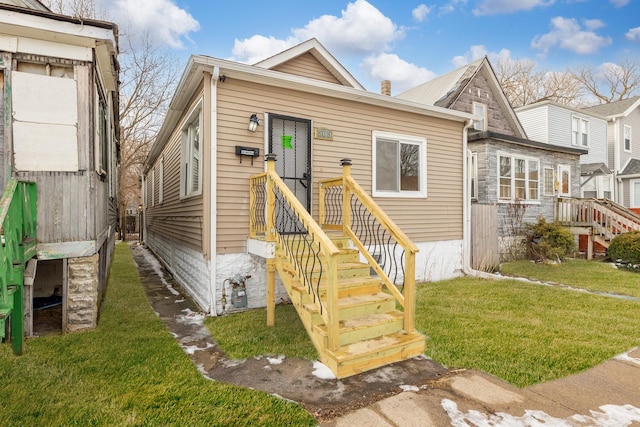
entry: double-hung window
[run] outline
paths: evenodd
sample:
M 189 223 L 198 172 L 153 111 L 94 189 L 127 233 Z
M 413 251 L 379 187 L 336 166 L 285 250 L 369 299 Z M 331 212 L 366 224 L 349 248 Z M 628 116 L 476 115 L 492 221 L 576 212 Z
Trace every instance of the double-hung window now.
M 631 142 L 632 142 L 631 138 L 632 138 L 631 126 L 627 125 L 624 125 L 624 150 L 628 152 L 632 152 L 632 146 Z
M 589 143 L 589 122 L 585 119 L 578 117 L 574 116 L 572 119 L 572 145 L 577 146 L 588 147 Z
M 524 157 L 512 155 L 506 155 L 500 154 L 498 160 L 499 164 L 498 189 L 500 201 L 511 201 L 515 200 L 526 201 L 539 201 L 540 171 L 540 163 L 538 159 Z
M 374 131 L 373 135 L 373 192 L 374 196 L 399 197 L 426 197 L 426 155 L 426 139 L 417 137 Z
M 181 183 L 181 196 L 186 197 L 194 195 L 201 194 L 202 178 L 202 152 L 201 129 L 201 103 L 192 112 L 186 124 L 182 130 L 182 150 Z

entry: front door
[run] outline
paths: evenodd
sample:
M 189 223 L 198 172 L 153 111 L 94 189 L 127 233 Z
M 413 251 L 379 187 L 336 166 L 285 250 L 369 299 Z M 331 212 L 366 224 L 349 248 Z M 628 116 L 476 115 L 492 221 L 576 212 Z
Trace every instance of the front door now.
M 269 135 L 268 148 L 270 153 L 276 154 L 275 170 L 306 209 L 310 212 L 311 204 L 311 121 L 298 118 L 269 114 Z

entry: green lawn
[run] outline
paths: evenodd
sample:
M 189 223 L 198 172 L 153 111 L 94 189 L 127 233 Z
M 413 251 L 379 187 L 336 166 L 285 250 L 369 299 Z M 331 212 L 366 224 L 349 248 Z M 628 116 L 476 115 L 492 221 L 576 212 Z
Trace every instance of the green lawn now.
M 416 327 L 428 337 L 426 354 L 446 366 L 458 368 L 474 368 L 488 372 L 513 384 L 522 387 L 565 376 L 585 370 L 638 345 L 640 341 L 640 303 L 512 280 L 486 280 L 469 278 L 417 285 Z M 265 310 L 257 310 L 208 320 L 207 325 L 225 350 L 233 357 L 244 358 L 262 354 L 284 354 L 288 357 L 314 358 L 315 352 L 291 306 L 278 306 L 276 312 L 276 328 L 271 330 L 265 326 L 266 316 Z M 638 280 L 638 274 L 613 269 L 610 265 L 598 264 L 595 268 L 606 268 L 612 282 L 631 283 Z M 579 277 L 574 263 L 551 269 L 557 276 L 550 275 L 548 280 L 558 281 L 562 277 Z M 238 334 L 237 330 L 255 330 L 257 334 Z M 591 285 L 585 278 L 584 287 Z
M 506 275 L 530 278 L 546 281 L 550 281 L 588 290 L 600 291 L 640 297 L 640 274 L 616 268 L 609 262 L 591 261 L 580 259 L 569 259 L 563 264 L 544 264 L 527 261 L 520 261 L 501 264 L 501 272 Z
M 19 426 L 154 425 L 168 426 L 207 425 L 269 426 L 273 425 L 314 426 L 317 421 L 300 406 L 263 393 L 204 379 L 194 365 L 149 306 L 127 246 L 118 244 L 99 327 L 95 331 L 27 340 L 24 356 L 14 357 L 8 344 L 0 345 L 0 415 L 3 425 Z
M 585 370 L 638 345 L 640 338 L 640 303 L 508 280 L 490 280 L 464 278 L 454 280 L 418 285 L 416 327 L 428 336 L 426 353 L 437 361 L 451 367 L 480 369 L 521 387 L 543 382 Z

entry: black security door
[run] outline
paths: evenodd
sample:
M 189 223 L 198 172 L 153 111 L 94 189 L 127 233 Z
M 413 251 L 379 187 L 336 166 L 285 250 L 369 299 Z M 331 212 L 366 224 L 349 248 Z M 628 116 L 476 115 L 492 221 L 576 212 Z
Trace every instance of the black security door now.
M 269 152 L 276 154 L 275 170 L 306 209 L 310 212 L 311 204 L 311 121 L 292 117 L 277 115 L 269 115 Z

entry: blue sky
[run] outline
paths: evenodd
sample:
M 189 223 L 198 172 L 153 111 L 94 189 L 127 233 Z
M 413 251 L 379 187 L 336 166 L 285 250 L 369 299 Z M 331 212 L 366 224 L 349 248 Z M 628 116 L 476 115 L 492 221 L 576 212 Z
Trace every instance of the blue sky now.
M 570 66 L 589 65 L 596 68 L 608 63 L 618 63 L 626 56 L 640 57 L 640 0 L 452 0 L 448 1 L 350 0 L 289 0 L 270 2 L 247 0 L 241 2 L 212 0 L 100 0 L 110 17 L 118 23 L 149 30 L 157 40 L 172 48 L 184 64 L 190 54 L 200 54 L 252 63 L 314 36 L 369 90 L 379 92 L 380 80 L 391 79 L 394 94 L 454 69 L 485 55 L 493 62 L 503 58 L 534 60 L 541 69 L 561 71 Z

